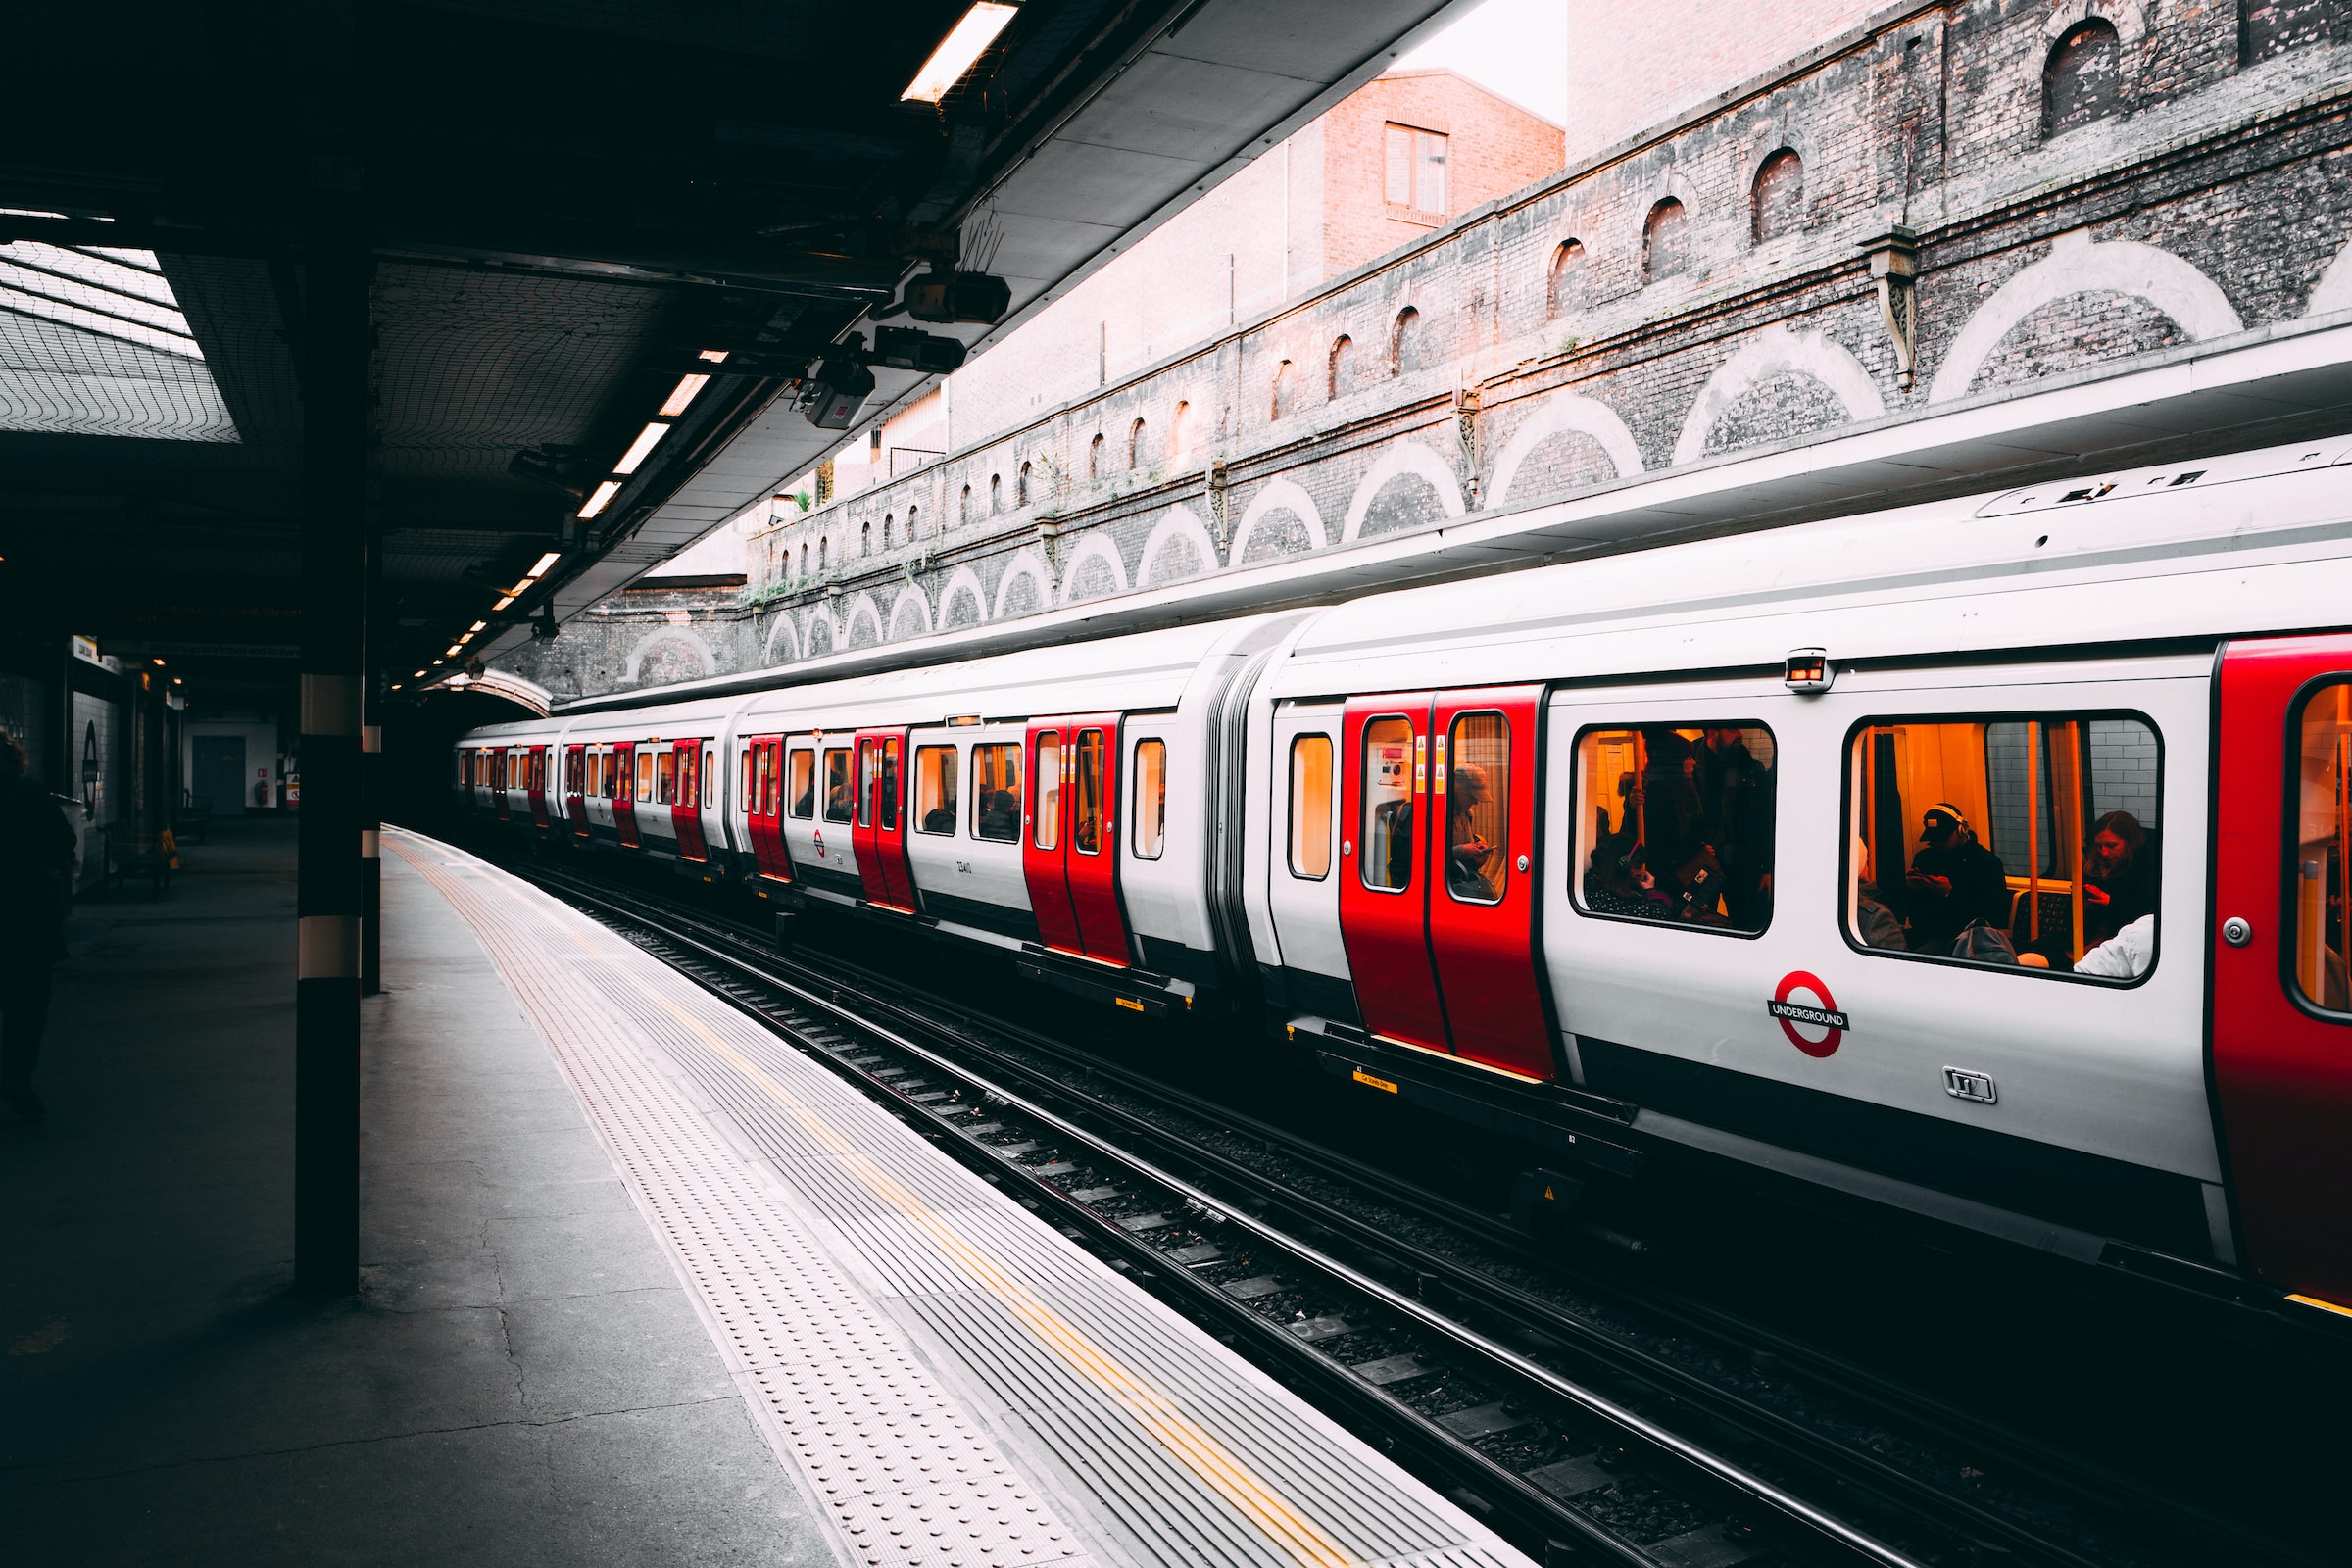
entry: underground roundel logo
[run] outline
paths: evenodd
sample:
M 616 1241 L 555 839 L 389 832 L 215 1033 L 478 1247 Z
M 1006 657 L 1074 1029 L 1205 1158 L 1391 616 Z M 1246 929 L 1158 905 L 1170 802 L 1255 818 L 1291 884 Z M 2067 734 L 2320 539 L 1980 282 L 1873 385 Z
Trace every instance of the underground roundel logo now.
M 813 836 L 813 845 L 818 858 L 824 858 L 825 852 L 821 828 L 814 831 Z
M 1825 1058 L 1837 1053 L 1851 1022 L 1839 1009 L 1825 983 L 1807 971 L 1793 971 L 1783 978 L 1767 1007 L 1791 1045 L 1810 1057 Z M 1827 1031 L 1820 1039 L 1810 1038 L 1802 1031 L 1807 1027 Z

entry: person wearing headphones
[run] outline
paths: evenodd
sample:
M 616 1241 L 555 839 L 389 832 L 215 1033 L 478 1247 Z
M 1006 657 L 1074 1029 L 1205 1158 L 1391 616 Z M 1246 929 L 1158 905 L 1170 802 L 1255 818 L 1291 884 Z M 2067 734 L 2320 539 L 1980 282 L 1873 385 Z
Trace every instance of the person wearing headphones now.
M 2003 864 L 1995 854 L 1980 843 L 1959 808 L 1939 802 L 1924 813 L 1920 844 L 1905 885 L 1904 902 L 1909 918 L 1912 952 L 1948 955 L 1958 934 L 1979 918 L 2004 933 L 2008 927 L 2010 899 Z

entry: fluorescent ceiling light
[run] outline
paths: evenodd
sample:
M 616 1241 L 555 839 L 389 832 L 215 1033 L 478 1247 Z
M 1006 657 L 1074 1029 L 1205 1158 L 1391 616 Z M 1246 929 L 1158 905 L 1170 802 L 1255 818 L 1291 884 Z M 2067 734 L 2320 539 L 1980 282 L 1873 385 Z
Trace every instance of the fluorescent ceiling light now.
M 607 507 L 621 487 L 620 481 L 609 479 L 600 484 L 576 515 L 582 518 L 594 518 Z
M 684 376 L 659 411 L 661 416 L 673 417 L 682 415 L 697 394 L 710 377 L 706 373 L 691 373 Z
M 493 611 L 502 611 L 514 602 L 516 595 L 509 594 L 497 601 L 493 607 Z
M 420 669 L 413 673 L 415 678 L 424 678 L 427 673 L 427 669 Z
M 444 660 L 451 658 L 457 657 L 460 652 L 460 645 L 453 644 L 452 646 L 445 650 Z
M 544 554 L 525 576 L 530 579 L 535 579 L 545 574 L 561 558 L 561 552 L 549 552 Z
M 989 0 L 974 3 L 928 59 L 901 97 L 903 101 L 919 101 L 937 104 L 963 76 L 1013 17 L 1017 7 Z
M 485 629 L 486 625 L 486 621 L 478 620 L 469 627 L 469 633 L 477 633 Z
M 660 441 L 672 428 L 668 424 L 656 421 L 647 424 L 614 466 L 613 471 L 623 475 L 633 473 Z
M 707 349 L 700 352 L 698 359 L 715 364 L 723 364 L 729 356 L 730 351 L 713 349 Z

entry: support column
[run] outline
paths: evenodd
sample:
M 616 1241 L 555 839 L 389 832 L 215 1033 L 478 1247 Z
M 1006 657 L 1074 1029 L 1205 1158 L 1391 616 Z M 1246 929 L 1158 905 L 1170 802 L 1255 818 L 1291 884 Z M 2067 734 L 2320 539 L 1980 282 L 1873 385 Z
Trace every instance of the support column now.
M 383 600 L 381 528 L 375 507 L 369 506 L 367 522 L 364 591 L 360 772 L 362 909 L 359 970 L 362 996 L 373 996 L 381 993 L 381 880 L 380 836 L 383 786 L 382 726 L 384 641 L 390 622 Z
M 364 239 L 353 229 L 321 221 L 314 229 L 305 281 L 303 350 L 304 444 L 303 636 L 298 970 L 296 1031 L 296 1280 L 299 1288 L 319 1295 L 353 1295 L 358 1286 L 360 963 L 363 889 L 360 763 L 368 445 L 370 261 Z

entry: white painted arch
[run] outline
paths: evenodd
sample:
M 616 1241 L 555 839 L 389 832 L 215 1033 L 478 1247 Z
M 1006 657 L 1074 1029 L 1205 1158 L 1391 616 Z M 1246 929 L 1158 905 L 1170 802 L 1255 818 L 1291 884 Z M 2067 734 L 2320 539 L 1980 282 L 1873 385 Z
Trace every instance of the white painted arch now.
M 2307 302 L 2305 313 L 2306 317 L 2315 317 L 2352 309 L 2352 242 L 2347 242 L 2331 262 L 2315 286 Z
M 1466 510 L 1452 466 L 1420 441 L 1404 440 L 1394 443 L 1381 453 L 1354 491 L 1345 517 L 1341 537 L 1343 544 L 1359 538 L 1364 517 L 1381 488 L 1399 475 L 1412 474 L 1426 479 L 1436 490 L 1446 517 L 1460 518 Z
M 1043 559 L 1033 547 L 1019 552 L 1008 565 L 1000 583 L 990 619 L 1002 619 L 1004 615 L 1011 586 L 1016 579 L 1027 576 L 1033 583 L 1037 602 L 1041 610 L 1053 606 L 1054 600 Z
M 817 657 L 839 651 L 846 646 L 842 623 L 828 611 L 820 606 L 810 609 L 803 629 L 804 646 L 808 657 Z M 820 650 L 817 646 L 818 634 L 822 630 L 825 646 Z
M 1237 564 L 1245 560 L 1252 535 L 1263 517 L 1273 511 L 1288 510 L 1299 516 L 1309 532 L 1311 549 L 1319 549 L 1329 543 L 1328 530 L 1310 494 L 1298 481 L 1276 477 L 1261 488 L 1245 511 L 1236 531 L 1230 559 Z
M 872 644 L 877 646 L 886 641 L 880 611 L 870 594 L 860 594 L 852 605 L 842 623 L 842 636 L 836 647 L 846 649 L 856 646 L 858 627 L 861 620 L 870 624 L 873 630 Z
M 1102 532 L 1093 532 L 1078 543 L 1063 564 L 1060 603 L 1066 605 L 1073 602 L 1069 597 L 1082 565 L 1089 560 L 1102 560 L 1106 563 L 1112 579 L 1112 595 L 1126 592 L 1130 586 L 1124 563 L 1114 544 Z
M 1701 390 L 1682 428 L 1672 461 L 1678 466 L 1703 457 L 1707 439 L 1716 422 L 1747 392 L 1776 377 L 1792 374 L 1810 377 L 1831 390 L 1854 420 L 1873 418 L 1885 414 L 1884 400 L 1869 373 L 1848 350 L 1819 331 L 1793 332 L 1781 322 L 1763 327 L 1714 373 Z
M 1189 537 L 1194 541 L 1203 564 L 1202 577 L 1219 570 L 1218 558 L 1213 539 L 1208 530 L 1188 507 L 1180 504 L 1171 508 L 1149 535 L 1142 550 L 1136 586 L 1140 589 L 1153 585 L 1153 568 L 1161 547 L 1174 537 Z
M 801 657 L 801 642 L 798 629 L 793 616 L 788 612 L 776 616 L 769 628 L 763 643 L 763 662 L 770 664 L 796 662 Z M 780 643 L 786 651 L 779 657 L 778 651 Z
M 645 659 L 654 648 L 666 641 L 675 641 L 687 645 L 695 651 L 702 663 L 702 674 L 708 676 L 717 673 L 717 661 L 714 651 L 704 637 L 690 626 L 666 623 L 639 640 L 627 655 L 624 679 L 631 683 L 638 681 Z
M 1518 428 L 1498 458 L 1489 492 L 1494 506 L 1507 502 L 1521 465 L 1541 442 L 1553 435 L 1581 433 L 1592 439 L 1610 459 L 1621 479 L 1643 472 L 1642 456 L 1631 430 L 1613 409 L 1592 397 L 1562 392 L 1546 399 Z
M 990 617 L 990 601 L 973 566 L 966 564 L 957 568 L 951 576 L 941 597 L 937 625 L 945 626 L 950 620 L 949 612 L 958 594 L 968 594 L 975 606 L 974 623 L 985 623 Z
M 1978 373 L 2007 333 L 2035 310 L 2068 296 L 2094 291 L 2113 291 L 2140 298 L 2167 316 L 2193 339 L 2201 341 L 2241 331 L 2244 323 L 2220 288 L 2193 265 L 2159 248 L 2136 241 L 2093 242 L 2087 230 L 2078 230 L 2055 239 L 2047 256 L 2020 270 L 1979 308 L 1952 343 L 1931 388 L 1929 402 L 1942 403 L 1966 396 Z
M 911 612 L 917 628 L 908 636 L 917 637 L 928 635 L 933 629 L 929 604 L 920 590 L 911 584 L 903 588 L 893 603 L 888 622 L 891 641 L 907 640 L 898 636 L 898 631 L 903 619 Z

